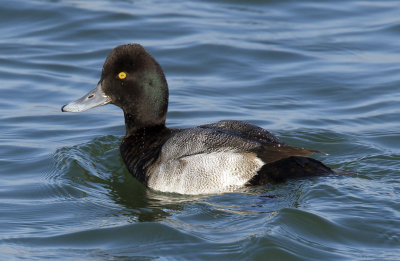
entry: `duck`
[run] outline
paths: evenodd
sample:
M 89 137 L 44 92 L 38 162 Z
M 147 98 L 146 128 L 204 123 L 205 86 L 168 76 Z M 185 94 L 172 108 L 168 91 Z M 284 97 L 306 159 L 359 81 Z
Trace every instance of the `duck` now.
M 292 146 L 283 142 L 267 130 L 246 122 L 235 120 L 226 120 L 184 129 L 167 128 L 166 122 L 169 94 L 167 80 L 159 63 L 139 44 L 126 44 L 115 47 L 105 60 L 99 81 L 94 89 L 79 99 L 61 107 L 61 112 L 81 112 L 102 105 L 113 104 L 121 108 L 124 114 L 126 133 L 120 145 L 120 154 L 129 172 L 138 180 L 151 189 L 163 192 L 196 195 L 230 192 L 241 187 L 283 182 L 289 179 L 298 179 L 331 174 L 335 172 L 319 161 L 308 156 L 320 151 Z

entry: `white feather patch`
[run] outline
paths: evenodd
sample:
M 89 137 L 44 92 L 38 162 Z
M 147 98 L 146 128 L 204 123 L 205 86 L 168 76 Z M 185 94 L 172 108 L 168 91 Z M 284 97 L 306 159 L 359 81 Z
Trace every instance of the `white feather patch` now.
M 253 153 L 240 153 L 232 151 L 216 151 L 216 152 L 197 154 L 183 157 L 179 159 L 172 159 L 165 162 L 159 161 L 150 171 L 149 175 L 148 186 L 156 190 L 184 194 L 203 194 L 227 192 L 244 185 L 248 181 L 254 176 L 264 163 Z

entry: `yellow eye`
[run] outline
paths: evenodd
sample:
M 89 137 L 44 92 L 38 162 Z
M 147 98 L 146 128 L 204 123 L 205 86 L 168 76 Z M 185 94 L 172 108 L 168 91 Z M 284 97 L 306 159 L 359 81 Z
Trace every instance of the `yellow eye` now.
M 119 79 L 125 79 L 127 75 L 125 72 L 120 72 L 118 75 Z

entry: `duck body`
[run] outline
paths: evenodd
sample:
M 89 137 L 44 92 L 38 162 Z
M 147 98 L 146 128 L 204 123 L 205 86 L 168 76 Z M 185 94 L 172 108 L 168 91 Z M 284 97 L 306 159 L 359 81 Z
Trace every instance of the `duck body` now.
M 226 192 L 245 185 L 257 185 L 284 181 L 289 178 L 297 178 L 334 173 L 331 169 L 319 161 L 306 157 L 317 151 L 287 145 L 266 130 L 251 124 L 239 121 L 228 120 L 187 129 L 168 129 L 165 124 L 168 102 L 168 86 L 162 70 L 158 63 L 138 44 L 117 46 L 107 58 L 103 68 L 101 79 L 95 89 L 76 101 L 62 107 L 62 111 L 79 112 L 94 107 L 111 103 L 123 108 L 125 118 L 126 134 L 120 146 L 121 155 L 129 171 L 139 180 L 151 188 L 159 191 L 186 194 L 202 194 Z
M 254 125 L 238 121 L 222 121 L 189 129 L 169 129 L 163 126 L 150 129 L 145 129 L 124 138 L 120 147 L 122 157 L 130 172 L 139 180 L 153 189 L 165 192 L 173 192 L 183 194 L 202 194 L 226 192 L 247 185 L 259 185 L 284 181 L 288 178 L 296 178 L 328 174 L 332 172 L 329 168 L 317 161 L 303 156 L 309 155 L 314 151 L 289 146 L 281 142 L 269 132 Z

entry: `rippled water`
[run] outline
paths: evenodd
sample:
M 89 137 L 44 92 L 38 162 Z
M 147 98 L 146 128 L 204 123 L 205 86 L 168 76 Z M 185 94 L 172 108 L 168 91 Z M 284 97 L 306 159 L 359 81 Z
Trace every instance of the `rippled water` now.
M 56 0 L 6 1 L 0 7 L 0 91 L 0 260 L 29 259 L 87 260 L 176 259 L 240 260 L 247 259 L 270 260 L 400 260 L 400 105 L 400 5 L 398 1 L 168 1 L 121 0 L 83 1 Z M 163 66 L 170 88 L 169 126 L 183 128 L 224 119 L 244 120 L 269 129 L 289 144 L 321 150 L 330 155 L 314 155 L 329 166 L 352 172 L 352 176 L 324 177 L 244 189 L 231 193 L 196 197 L 162 193 L 148 189 L 131 177 L 121 161 L 118 147 L 124 133 L 123 116 L 119 108 L 108 106 L 79 114 L 60 113 L 60 106 L 79 97 L 96 86 L 105 57 L 115 45 L 140 42 Z

